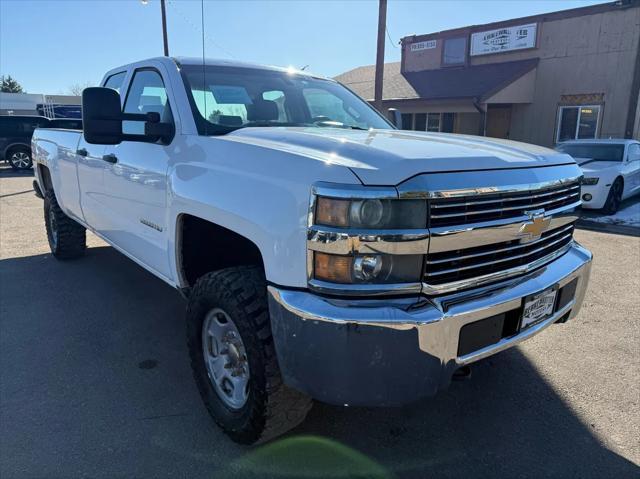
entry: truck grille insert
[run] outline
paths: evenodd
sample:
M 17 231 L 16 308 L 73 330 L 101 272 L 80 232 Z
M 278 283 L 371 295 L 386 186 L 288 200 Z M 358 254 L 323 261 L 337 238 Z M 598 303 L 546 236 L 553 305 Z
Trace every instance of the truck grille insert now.
M 571 223 L 543 233 L 539 239 L 526 243 L 521 243 L 517 240 L 476 247 L 429 254 L 426 263 L 424 281 L 430 285 L 440 285 L 452 282 L 469 279 L 530 264 L 564 248 L 571 242 L 575 224 Z
M 548 211 L 575 203 L 580 200 L 580 182 L 575 182 L 540 190 L 535 190 L 463 197 L 449 198 L 438 198 L 430 200 L 430 227 L 452 226 L 511 218 L 521 217 L 528 210 L 541 209 Z

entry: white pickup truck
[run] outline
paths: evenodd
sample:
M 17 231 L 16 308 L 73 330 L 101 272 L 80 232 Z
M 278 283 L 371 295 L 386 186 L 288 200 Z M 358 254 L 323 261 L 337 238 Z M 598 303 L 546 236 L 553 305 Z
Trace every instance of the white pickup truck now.
M 295 71 L 235 63 L 158 57 L 117 68 L 106 74 L 101 86 L 83 91 L 83 132 L 58 129 L 37 129 L 33 137 L 37 193 L 44 197 L 44 216 L 51 252 L 59 259 L 76 258 L 85 251 L 86 228 L 187 297 L 186 328 L 193 372 L 205 404 L 216 422 L 235 440 L 244 444 L 267 440 L 302 422 L 313 399 L 339 405 L 402 405 L 431 395 L 448 386 L 454 376 L 467 374 L 469 364 L 503 350 L 578 314 L 588 282 L 592 255 L 573 240 L 582 172 L 569 155 L 540 147 L 480 137 L 401 131 L 338 82 Z

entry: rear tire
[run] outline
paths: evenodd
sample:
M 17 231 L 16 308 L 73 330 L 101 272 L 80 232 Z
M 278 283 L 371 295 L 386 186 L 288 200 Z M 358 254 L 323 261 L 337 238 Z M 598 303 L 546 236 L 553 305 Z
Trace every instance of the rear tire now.
M 84 254 L 86 247 L 86 229 L 68 216 L 62 211 L 57 202 L 54 192 L 50 190 L 45 193 L 44 206 L 44 217 L 48 241 L 52 254 L 58 259 L 72 259 L 80 257 Z
M 29 148 L 20 146 L 22 147 L 14 147 L 7 153 L 6 157 L 11 167 L 15 170 L 26 170 L 31 169 L 33 164 L 32 161 L 31 152 Z
M 194 377 L 203 400 L 210 414 L 218 425 L 235 441 L 242 444 L 250 444 L 267 441 L 286 432 L 303 421 L 312 404 L 310 397 L 287 387 L 283 382 L 277 360 L 271 331 L 267 300 L 266 283 L 262 272 L 258 267 L 243 266 L 225 269 L 207 274 L 198 279 L 190 295 L 187 311 L 187 340 Z M 238 343 L 244 366 L 240 365 L 240 375 L 246 370 L 247 382 L 243 399 L 233 407 L 229 399 L 233 394 L 227 390 L 228 398 L 223 397 L 225 384 L 229 385 L 237 362 L 229 361 L 216 380 L 212 371 L 211 360 L 217 361 L 218 354 L 209 352 L 209 347 L 225 354 L 229 352 L 228 341 L 219 347 L 210 345 L 210 333 L 204 329 L 209 323 L 212 312 L 220 316 L 223 323 L 231 320 L 233 330 L 238 332 L 241 339 Z
M 611 186 L 608 194 L 607 199 L 603 208 L 604 213 L 608 215 L 612 215 L 616 213 L 620 206 L 622 199 L 623 185 L 623 181 L 621 178 L 617 178 Z

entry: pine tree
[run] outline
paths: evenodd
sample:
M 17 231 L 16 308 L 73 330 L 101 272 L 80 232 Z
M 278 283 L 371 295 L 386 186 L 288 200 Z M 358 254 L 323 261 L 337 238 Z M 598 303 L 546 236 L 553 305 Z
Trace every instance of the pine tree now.
M 19 83 L 9 75 L 5 76 L 0 76 L 0 91 L 10 93 L 24 93 L 23 89 Z

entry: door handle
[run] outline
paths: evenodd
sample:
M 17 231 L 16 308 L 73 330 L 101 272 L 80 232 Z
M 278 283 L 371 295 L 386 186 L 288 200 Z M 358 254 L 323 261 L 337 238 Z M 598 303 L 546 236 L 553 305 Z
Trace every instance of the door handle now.
M 102 159 L 107 162 L 114 164 L 117 163 L 118 159 L 116 155 L 112 153 L 110 154 L 103 155 Z
M 88 156 L 88 151 L 84 148 L 79 148 L 81 149 L 77 149 L 76 152 L 77 155 L 85 157 Z

